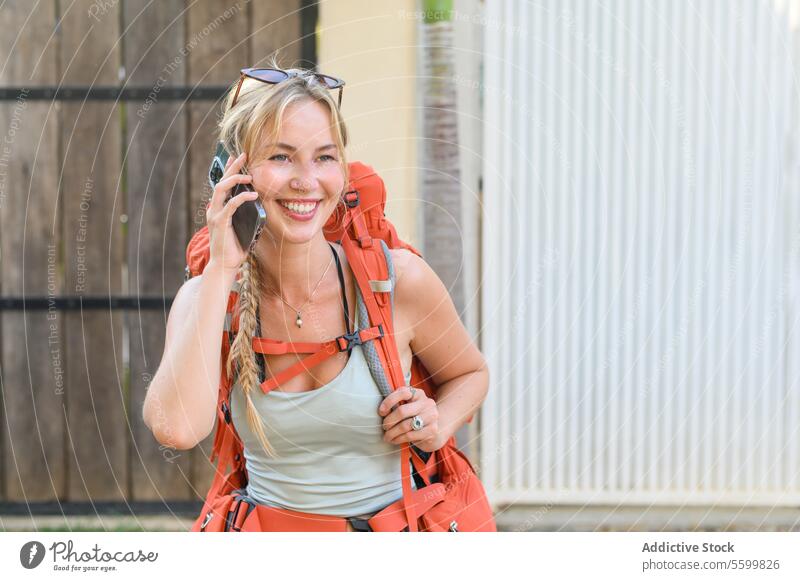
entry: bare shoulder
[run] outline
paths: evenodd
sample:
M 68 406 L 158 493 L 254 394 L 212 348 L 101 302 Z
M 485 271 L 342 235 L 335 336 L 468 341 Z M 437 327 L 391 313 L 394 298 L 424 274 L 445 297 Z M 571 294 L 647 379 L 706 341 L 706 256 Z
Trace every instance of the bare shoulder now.
M 485 366 L 485 361 L 463 324 L 446 286 L 433 269 L 423 258 L 407 250 L 393 251 L 393 258 L 397 258 L 397 279 L 395 298 L 403 314 L 411 352 L 419 358 L 435 384 L 441 385 L 455 378 Z
M 423 262 L 418 256 L 408 249 L 402 248 L 395 248 L 390 250 L 395 271 L 395 283 L 399 288 L 400 284 L 400 280 L 406 272 L 410 271 L 414 272 L 419 270 L 420 266 L 417 264 L 415 258 Z
M 405 307 L 405 312 L 414 318 L 414 322 L 419 318 L 424 317 L 426 312 L 438 303 L 449 298 L 447 291 L 436 273 L 422 257 L 407 249 L 392 249 L 392 257 L 395 268 L 395 298 L 398 303 Z

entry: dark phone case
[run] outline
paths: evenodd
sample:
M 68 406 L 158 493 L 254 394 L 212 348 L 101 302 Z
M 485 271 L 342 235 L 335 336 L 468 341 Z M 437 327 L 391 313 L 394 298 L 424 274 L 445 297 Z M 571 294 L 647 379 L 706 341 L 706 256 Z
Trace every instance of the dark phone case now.
M 267 219 L 266 211 L 260 201 L 256 199 L 247 201 L 240 205 L 232 216 L 232 225 L 241 249 L 247 249 L 256 241 Z M 228 159 L 229 155 L 223 144 L 219 142 L 209 170 L 209 180 L 213 188 L 218 183 L 224 173 L 224 169 Z M 244 191 L 249 191 L 247 184 L 237 184 L 232 190 L 226 201 Z
M 250 245 L 256 241 L 266 221 L 266 213 L 261 202 L 257 199 L 255 200 L 249 200 L 240 205 L 234 213 L 232 217 L 232 226 L 242 249 L 248 249 Z M 242 192 L 249 191 L 246 184 L 237 184 L 233 189 L 229 199 Z

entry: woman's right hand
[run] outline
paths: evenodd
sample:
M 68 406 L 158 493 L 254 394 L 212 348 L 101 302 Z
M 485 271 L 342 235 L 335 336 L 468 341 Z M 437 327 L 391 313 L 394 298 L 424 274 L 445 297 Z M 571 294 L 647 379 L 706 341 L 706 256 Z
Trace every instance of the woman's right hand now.
M 206 212 L 207 222 L 209 232 L 210 256 L 209 261 L 220 264 L 224 271 L 237 271 L 246 259 L 248 252 L 240 247 L 232 225 L 232 217 L 237 208 L 245 202 L 254 200 L 258 198 L 258 193 L 254 191 L 242 192 L 225 202 L 231 190 L 238 184 L 252 183 L 252 176 L 238 173 L 243 166 L 247 155 L 243 152 L 238 158 L 228 160 L 223 176 L 214 188 L 211 200 Z

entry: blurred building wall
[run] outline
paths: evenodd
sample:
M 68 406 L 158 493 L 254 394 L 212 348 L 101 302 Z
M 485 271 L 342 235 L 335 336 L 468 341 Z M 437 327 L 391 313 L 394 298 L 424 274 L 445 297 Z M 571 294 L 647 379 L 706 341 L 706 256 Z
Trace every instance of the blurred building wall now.
M 388 193 L 387 213 L 402 238 L 416 245 L 419 239 L 416 223 L 416 112 L 416 20 L 412 17 L 416 4 L 413 0 L 388 3 L 356 0 L 345 2 L 321 2 L 319 10 L 318 39 L 318 70 L 346 80 L 342 108 L 350 135 L 349 158 L 371 164 L 386 181 Z
M 800 390 L 798 292 L 800 277 L 798 107 L 796 75 L 800 41 L 783 4 L 746 0 L 695 3 L 687 0 L 667 3 L 603 2 L 487 3 L 485 35 L 484 185 L 489 204 L 484 206 L 483 334 L 492 381 L 482 414 L 482 479 L 495 506 L 507 504 L 796 507 L 800 498 Z

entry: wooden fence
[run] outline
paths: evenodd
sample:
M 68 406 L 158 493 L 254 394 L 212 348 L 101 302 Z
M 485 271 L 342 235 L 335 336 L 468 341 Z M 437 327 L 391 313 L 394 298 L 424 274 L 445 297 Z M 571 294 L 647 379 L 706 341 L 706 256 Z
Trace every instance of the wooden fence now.
M 206 493 L 213 470 L 208 460 L 211 437 L 189 452 L 160 447 L 142 421 L 141 409 L 147 387 L 161 360 L 169 304 L 183 281 L 185 246 L 192 234 L 205 224 L 205 203 L 210 193 L 206 178 L 221 93 L 243 66 L 262 64 L 276 49 L 285 62 L 314 66 L 314 5 L 298 0 L 245 1 L 137 0 L 15 1 L 0 7 L 0 202 L 0 285 L 3 307 L 0 319 L 0 411 L 4 425 L 0 435 L 0 501 L 197 501 Z

